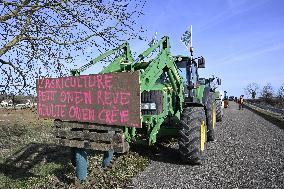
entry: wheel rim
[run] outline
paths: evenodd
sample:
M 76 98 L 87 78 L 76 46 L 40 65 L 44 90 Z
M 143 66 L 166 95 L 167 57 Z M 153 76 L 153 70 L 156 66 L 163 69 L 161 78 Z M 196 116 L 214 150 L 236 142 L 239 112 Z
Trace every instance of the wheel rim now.
M 201 151 L 204 151 L 205 147 L 205 140 L 206 136 L 205 138 L 206 134 L 205 121 L 203 120 L 201 124 L 201 138 L 200 143 L 201 141 Z

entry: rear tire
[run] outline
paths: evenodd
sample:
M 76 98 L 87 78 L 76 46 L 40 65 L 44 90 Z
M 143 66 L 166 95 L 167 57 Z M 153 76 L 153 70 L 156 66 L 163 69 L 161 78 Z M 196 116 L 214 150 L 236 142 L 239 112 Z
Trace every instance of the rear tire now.
M 217 122 L 221 122 L 222 120 L 223 114 L 222 105 L 222 101 L 218 100 L 216 102 L 216 120 Z
M 208 131 L 207 134 L 207 141 L 214 141 L 215 139 L 215 133 L 216 119 L 216 108 L 214 94 L 210 93 L 209 92 L 206 103 L 206 108 L 207 126 Z
M 181 116 L 179 135 L 179 150 L 181 157 L 182 160 L 187 163 L 194 164 L 201 164 L 204 159 L 205 155 L 206 147 L 206 121 L 205 112 L 203 107 L 189 107 L 185 108 Z

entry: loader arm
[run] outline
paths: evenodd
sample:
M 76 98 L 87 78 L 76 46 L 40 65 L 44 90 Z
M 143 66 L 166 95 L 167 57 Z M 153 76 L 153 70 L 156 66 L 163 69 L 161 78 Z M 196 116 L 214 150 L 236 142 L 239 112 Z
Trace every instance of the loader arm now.
M 163 73 L 167 73 L 167 75 L 169 78 L 171 87 L 172 87 L 174 93 L 176 93 L 180 98 L 180 102 L 183 103 L 184 99 L 184 92 L 183 88 L 184 86 L 184 82 L 181 76 L 180 76 L 174 61 L 174 58 L 170 55 L 170 51 L 169 38 L 165 35 L 160 41 L 149 48 L 137 57 L 139 57 L 139 63 L 135 63 L 137 60 L 134 62 L 135 66 L 134 64 L 134 69 L 142 69 L 140 78 L 141 84 L 141 93 L 145 91 L 147 91 L 154 87 L 154 86 Z M 162 49 L 155 58 L 148 63 L 149 64 L 140 65 L 142 60 L 147 57 L 158 48 L 161 46 L 162 44 Z M 179 107 L 182 107 L 182 103 L 181 106 Z M 143 69 L 140 68 L 145 68 Z
M 101 73 L 104 73 L 117 72 L 121 71 L 127 66 L 131 63 L 133 62 L 133 58 L 131 54 L 130 48 L 128 43 L 127 42 L 114 49 L 108 51 L 103 54 L 92 60 L 88 63 L 84 65 L 78 69 L 71 70 L 71 75 L 76 76 L 80 75 L 83 72 L 89 68 L 93 65 L 100 61 L 117 52 L 118 51 L 123 50 L 123 53 L 119 56 L 103 70 L 102 71 Z
M 143 122 L 147 126 L 149 144 L 153 144 L 156 142 L 156 138 L 161 126 L 165 121 L 167 117 L 172 116 L 178 119 L 180 118 L 180 114 L 183 110 L 184 96 L 184 82 L 182 78 L 179 74 L 173 58 L 170 54 L 169 37 L 163 37 L 160 41 L 149 48 L 137 57 L 139 58 L 134 61 L 133 66 L 135 70 L 140 70 L 140 86 L 141 94 L 146 93 L 152 93 L 148 96 L 153 96 L 156 91 L 161 91 L 160 95 L 163 100 L 157 106 L 163 107 L 161 112 L 156 115 L 142 115 Z M 155 58 L 148 62 L 143 62 L 143 60 L 149 56 L 153 52 L 159 48 L 161 45 L 162 47 L 160 51 Z M 169 80 L 166 82 L 159 82 L 160 77 L 165 73 Z M 173 98 L 175 96 L 175 103 L 173 99 Z

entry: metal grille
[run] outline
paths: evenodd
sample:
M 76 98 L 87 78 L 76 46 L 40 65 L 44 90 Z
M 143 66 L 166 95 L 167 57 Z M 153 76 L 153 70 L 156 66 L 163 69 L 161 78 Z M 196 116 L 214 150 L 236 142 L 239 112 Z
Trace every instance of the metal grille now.
M 163 92 L 159 90 L 151 90 L 150 92 L 146 91 L 142 92 L 141 97 L 141 103 L 156 103 L 156 109 L 154 110 L 141 110 L 143 116 L 144 115 L 157 115 L 162 113 L 163 111 Z

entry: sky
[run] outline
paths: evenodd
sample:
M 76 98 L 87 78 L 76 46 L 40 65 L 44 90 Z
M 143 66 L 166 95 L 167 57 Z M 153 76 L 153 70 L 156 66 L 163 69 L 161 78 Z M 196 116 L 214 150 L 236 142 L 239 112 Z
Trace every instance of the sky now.
M 213 75 L 222 78 L 222 84 L 219 90 L 227 90 L 229 96 L 239 96 L 244 93 L 244 88 L 250 83 L 254 82 L 260 85 L 261 88 L 268 83 L 272 85 L 276 91 L 284 81 L 284 0 L 148 0 L 144 11 L 145 15 L 137 20 L 137 23 L 142 25 L 147 30 L 146 36 L 153 36 L 157 32 L 158 39 L 166 35 L 170 37 L 171 51 L 173 55 L 188 55 L 188 51 L 180 40 L 182 34 L 192 25 L 193 28 L 192 39 L 194 50 L 194 57 L 203 56 L 206 60 L 206 69 L 200 69 L 200 77 L 209 77 Z M 146 50 L 148 42 L 139 41 L 130 42 L 132 51 L 139 52 Z
M 209 77 L 213 75 L 222 78 L 222 84 L 220 90 L 227 91 L 229 96 L 238 96 L 245 94 L 244 89 L 248 84 L 254 82 L 260 85 L 260 88 L 269 83 L 274 87 L 275 91 L 284 83 L 284 0 L 147 0 L 144 10 L 144 15 L 134 21 L 148 31 L 143 34 L 148 38 L 148 41 L 134 40 L 129 42 L 132 52 L 136 52 L 134 58 L 149 47 L 148 44 L 157 31 L 157 39 L 167 36 L 170 36 L 171 51 L 172 55 L 189 55 L 188 50 L 180 40 L 183 33 L 192 25 L 193 27 L 193 44 L 195 57 L 203 56 L 206 60 L 206 69 L 199 69 L 200 77 Z M 78 68 L 86 63 L 86 58 L 82 55 L 71 68 Z M 94 68 L 83 74 L 96 73 L 102 68 L 102 65 L 95 65 Z M 92 54 L 93 58 L 100 54 L 94 49 L 89 48 L 85 51 Z

